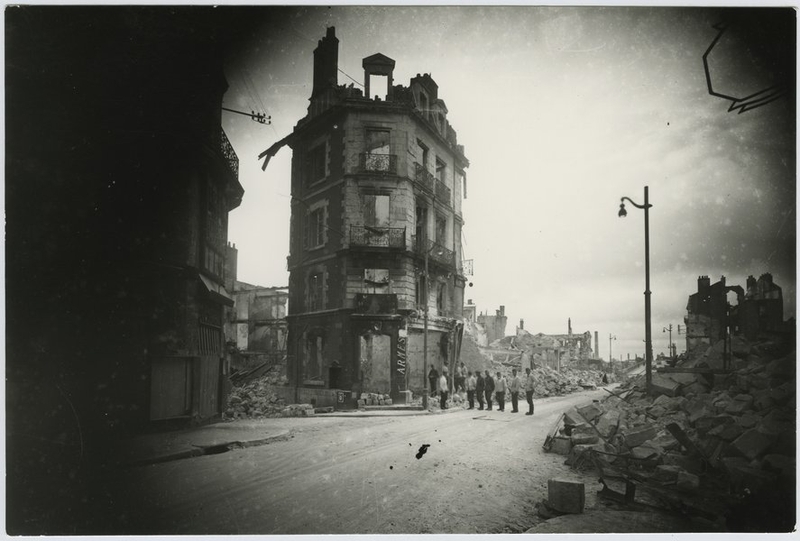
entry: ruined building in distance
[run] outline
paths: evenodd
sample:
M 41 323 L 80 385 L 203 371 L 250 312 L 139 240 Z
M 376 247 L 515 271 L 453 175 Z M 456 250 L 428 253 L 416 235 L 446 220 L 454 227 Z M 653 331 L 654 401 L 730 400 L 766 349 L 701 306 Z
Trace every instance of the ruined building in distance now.
M 430 74 L 416 75 L 407 87 L 393 84 L 394 60 L 378 53 L 363 59 L 365 90 L 337 84 L 339 43 L 331 26 L 314 51 L 313 87 L 307 116 L 299 121 L 291 134 L 264 153 L 271 155 L 284 144 L 292 148 L 291 204 L 287 375 L 291 385 L 302 389 L 304 397 L 313 396 L 315 388 L 390 394 L 396 400 L 407 388 L 418 394 L 427 380 L 423 372 L 424 306 L 428 305 L 427 364 L 441 372 L 444 364 L 454 364 L 464 328 L 460 321 L 465 281 L 461 262 L 462 200 L 469 163 L 447 119 L 448 111 Z M 386 96 L 373 96 L 370 90 L 384 77 Z

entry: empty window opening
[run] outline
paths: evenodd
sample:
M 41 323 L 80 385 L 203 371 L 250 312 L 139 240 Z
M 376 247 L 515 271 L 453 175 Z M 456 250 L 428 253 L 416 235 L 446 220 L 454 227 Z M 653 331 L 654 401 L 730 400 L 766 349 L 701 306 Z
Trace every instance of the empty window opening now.
M 390 195 L 380 195 L 366 194 L 361 197 L 363 197 L 363 205 L 365 225 L 375 227 L 388 227 L 390 219 Z
M 309 213 L 308 218 L 306 232 L 306 248 L 314 248 L 323 245 L 325 241 L 325 233 L 324 229 L 325 225 L 325 208 L 317 208 Z
M 386 101 L 388 97 L 388 76 L 384 75 L 369 75 L 369 87 L 371 95 L 369 98 L 379 100 Z

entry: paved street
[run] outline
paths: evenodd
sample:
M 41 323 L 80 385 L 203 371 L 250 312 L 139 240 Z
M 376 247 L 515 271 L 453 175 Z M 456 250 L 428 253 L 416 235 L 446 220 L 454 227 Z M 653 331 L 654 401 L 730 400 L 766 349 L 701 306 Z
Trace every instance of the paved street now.
M 564 456 L 542 453 L 541 444 L 559 414 L 570 406 L 608 395 L 602 389 L 538 401 L 534 417 L 524 415 L 525 407 L 521 404 L 519 413 L 492 411 L 458 411 L 435 415 L 361 418 L 331 417 L 272 419 L 277 428 L 289 428 L 289 439 L 261 446 L 129 469 L 118 484 L 136 504 L 127 517 L 132 534 L 265 534 L 480 533 L 523 532 L 537 522 L 533 505 L 546 497 L 548 477 L 575 477 L 563 464 Z M 587 485 L 587 505 L 593 501 L 594 487 Z M 421 446 L 430 445 L 418 459 Z

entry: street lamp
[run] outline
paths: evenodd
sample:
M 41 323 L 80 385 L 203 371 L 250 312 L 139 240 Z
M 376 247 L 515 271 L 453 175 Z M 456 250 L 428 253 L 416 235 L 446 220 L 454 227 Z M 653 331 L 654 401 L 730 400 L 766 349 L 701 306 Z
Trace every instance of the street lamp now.
M 614 360 L 611 356 L 611 342 L 612 340 L 616 340 L 618 338 L 615 336 L 611 336 L 611 333 L 608 333 L 608 364 L 610 365 Z
M 673 330 L 672 324 L 671 323 L 668 327 L 664 327 L 662 332 L 668 332 L 669 334 L 669 344 L 670 360 L 674 359 L 674 355 L 672 341 L 671 335 Z
M 646 371 L 646 390 L 649 395 L 652 387 L 652 347 L 651 324 L 651 306 L 650 275 L 649 252 L 649 209 L 652 205 L 649 202 L 649 191 L 648 186 L 644 186 L 644 204 L 640 205 L 636 203 L 628 197 L 622 197 L 618 216 L 623 217 L 627 216 L 627 212 L 625 208 L 625 199 L 635 207 L 644 210 L 645 244 L 645 274 L 646 288 L 644 293 L 645 297 L 645 315 Z

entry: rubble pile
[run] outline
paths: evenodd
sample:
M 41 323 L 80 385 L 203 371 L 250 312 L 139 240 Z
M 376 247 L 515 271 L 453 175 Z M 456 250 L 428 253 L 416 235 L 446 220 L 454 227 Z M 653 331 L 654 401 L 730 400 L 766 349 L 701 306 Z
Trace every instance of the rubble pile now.
M 531 372 L 535 380 L 535 391 L 534 396 L 538 397 L 557 396 L 594 388 L 603 384 L 603 372 L 592 370 L 580 370 L 569 368 L 563 368 L 560 372 L 547 367 L 536 367 Z
M 367 406 L 386 405 L 392 405 L 392 400 L 389 394 L 361 393 L 358 403 L 359 407 Z
M 682 368 L 695 372 L 652 373 L 652 395 L 646 395 L 644 375 L 625 383 L 606 399 L 566 411 L 545 442 L 545 450 L 568 455 L 567 463 L 573 467 L 592 466 L 600 470 L 601 475 L 610 474 L 661 491 L 661 501 L 708 516 L 713 507 L 721 518 L 727 513 L 727 521 L 718 527 L 738 531 L 786 531 L 794 526 L 796 373 L 796 357 L 793 343 L 770 341 L 752 344 L 737 338 L 728 365 L 732 370 L 719 373 L 696 373 L 697 369 L 722 367 L 721 354 L 725 346 L 716 344 L 700 357 L 687 361 Z M 746 521 L 736 506 L 750 507 Z
M 286 416 L 282 413 L 287 407 L 283 399 L 277 396 L 273 389 L 274 382 L 276 378 L 273 374 L 269 374 L 238 387 L 234 387 L 229 395 L 227 406 L 223 415 L 225 419 L 239 419 Z

